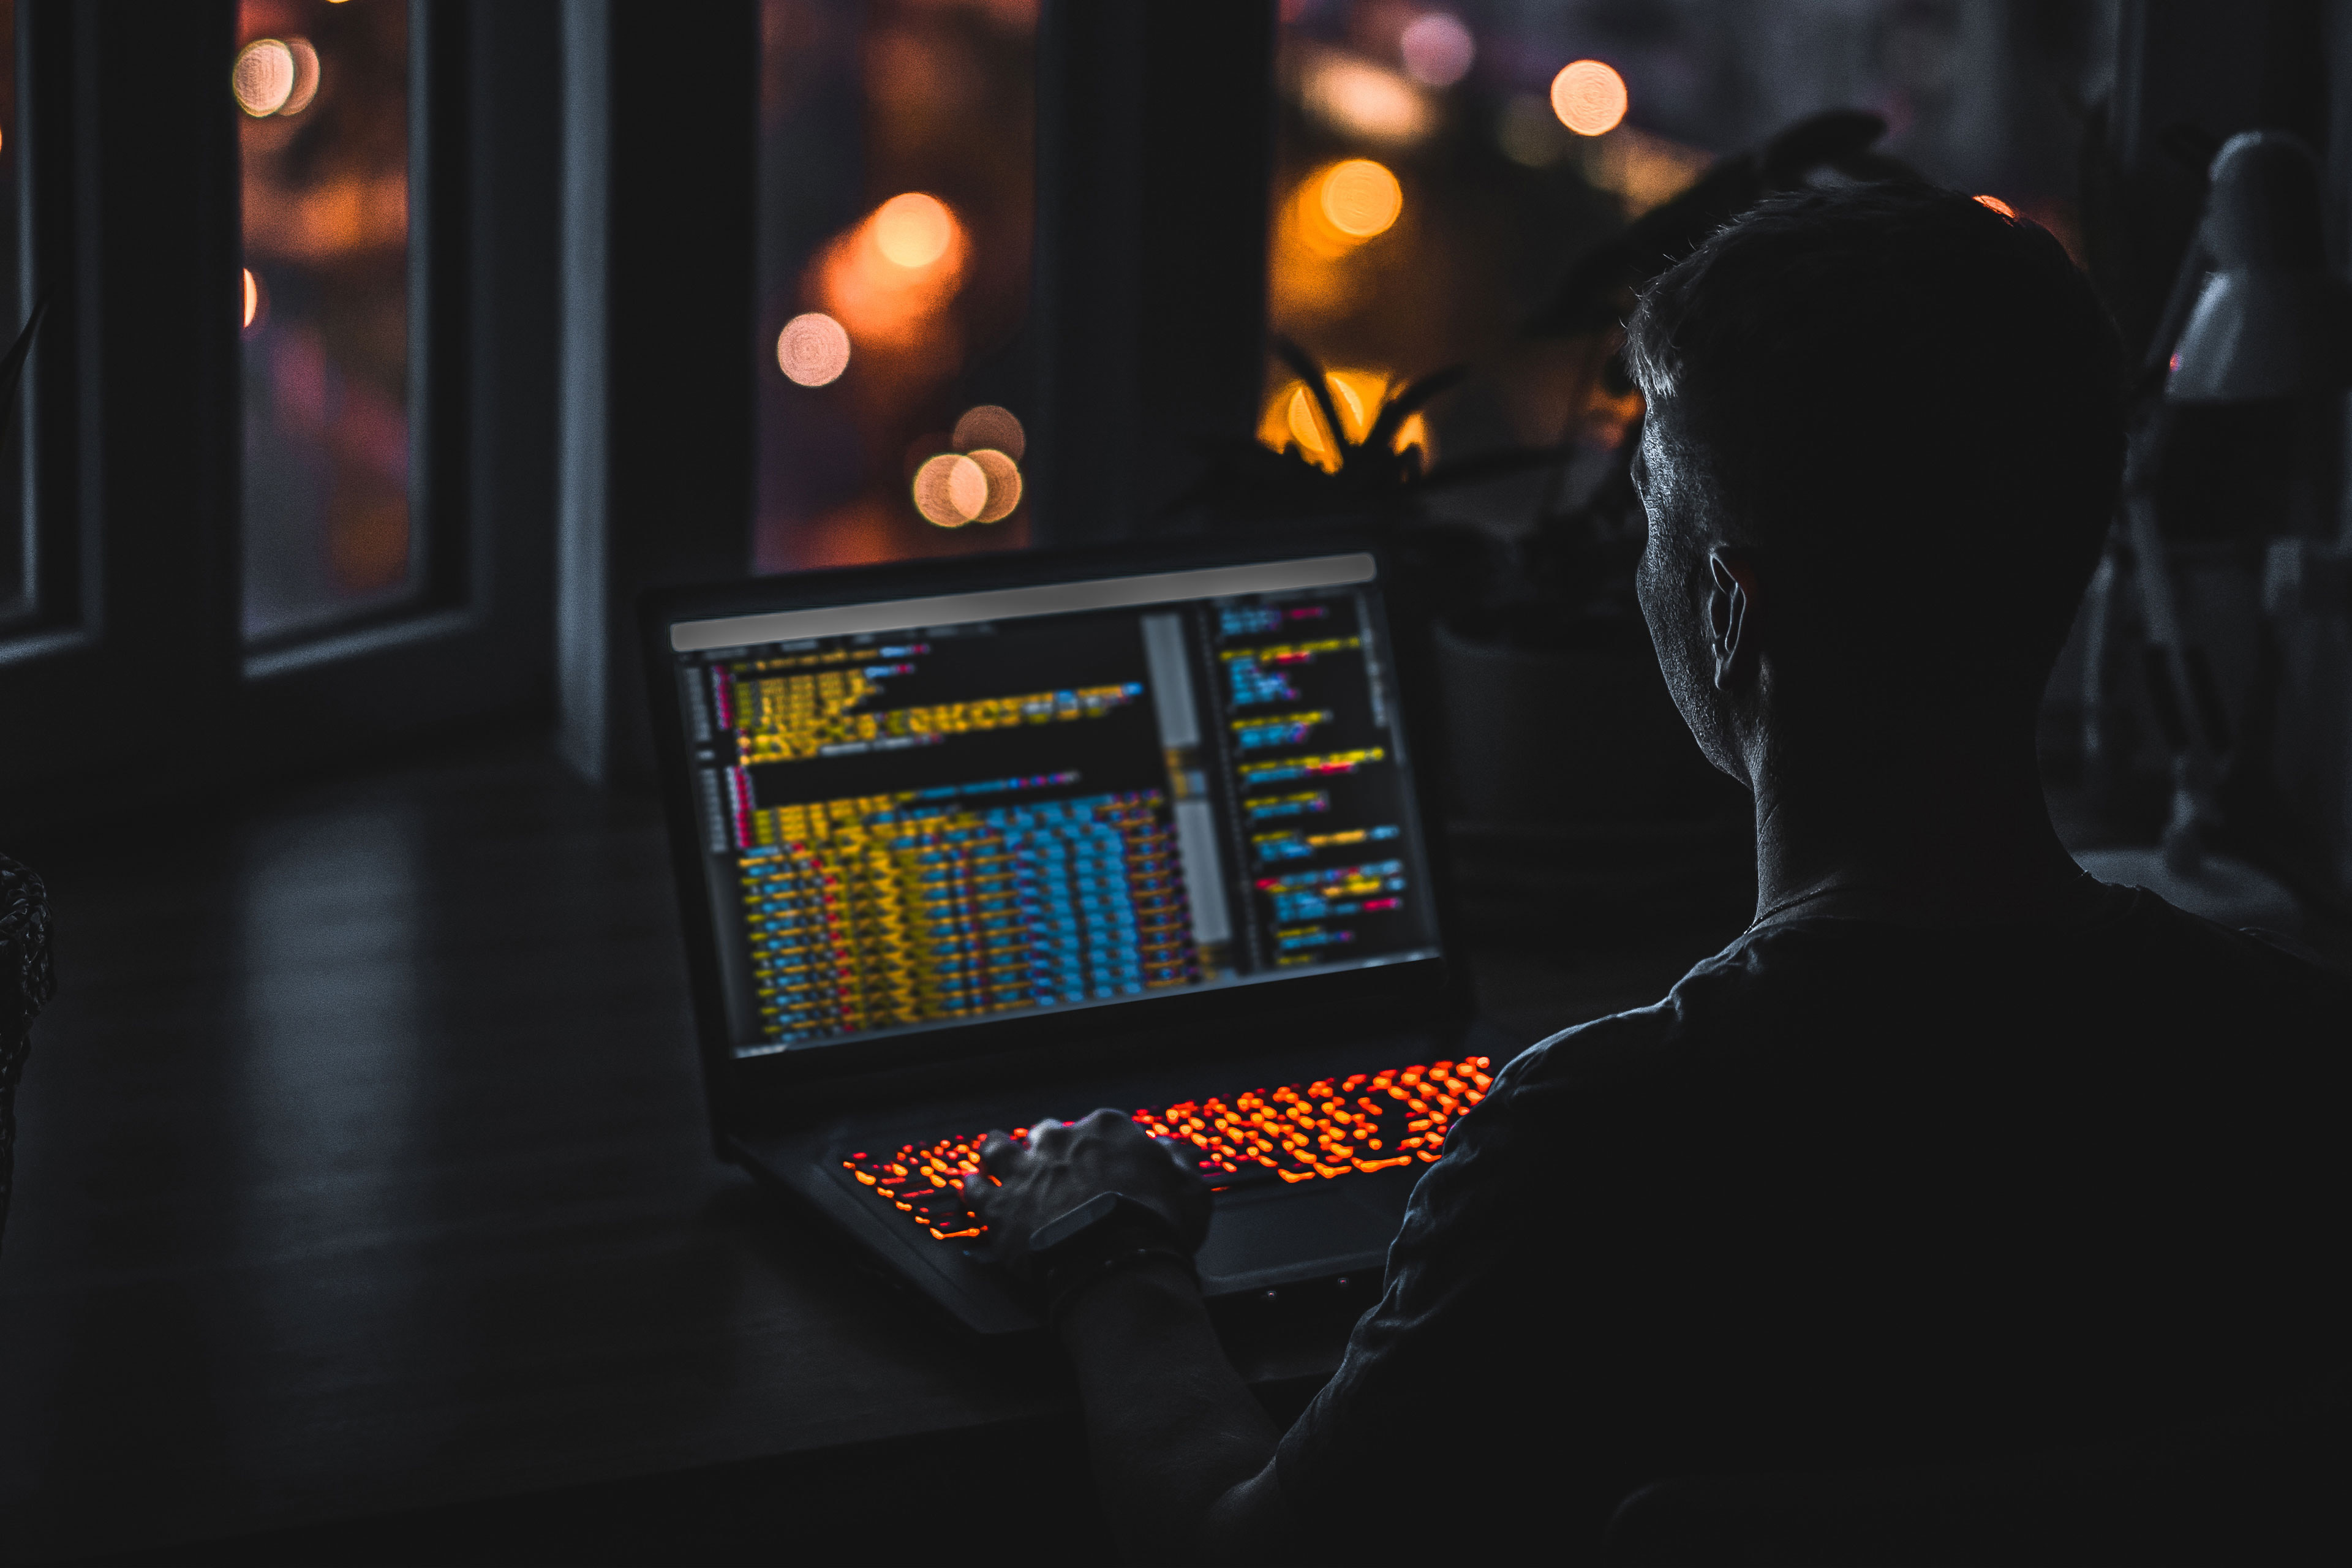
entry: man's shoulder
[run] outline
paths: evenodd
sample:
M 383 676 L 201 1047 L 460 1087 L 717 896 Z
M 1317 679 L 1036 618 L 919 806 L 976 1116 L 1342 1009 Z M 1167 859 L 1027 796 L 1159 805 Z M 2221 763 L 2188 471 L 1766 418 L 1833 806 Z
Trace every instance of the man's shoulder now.
M 1691 1066 L 1694 1053 L 1714 1047 L 1728 1025 L 1773 1010 L 1796 977 L 1780 966 L 1762 963 L 1751 938 L 1745 936 L 1694 966 L 1658 1002 L 1570 1026 L 1542 1039 L 1509 1061 L 1500 1072 L 1497 1089 L 1505 1093 L 1538 1088 L 1596 1089 L 1631 1084 Z
M 1808 920 L 1744 934 L 1687 972 L 1659 1002 L 1560 1029 L 1511 1060 L 1497 1079 L 1502 1098 L 1529 1107 L 1557 1098 L 1602 1098 L 1671 1079 L 1681 1092 L 1841 1065 L 1858 1050 L 1875 1058 L 1895 1044 L 1919 1047 L 1923 1068 L 1965 1040 L 1969 1058 L 1995 1068 L 2017 1047 L 2085 1041 L 2099 1021 L 2145 1041 L 2179 1035 L 2188 1046 L 2248 1024 L 2269 1029 L 2282 1045 L 2352 1015 L 2352 979 L 2273 933 L 2236 931 L 2179 910 L 2141 889 L 2108 888 L 2095 918 L 2060 924 L 1915 929 L 1848 919 Z

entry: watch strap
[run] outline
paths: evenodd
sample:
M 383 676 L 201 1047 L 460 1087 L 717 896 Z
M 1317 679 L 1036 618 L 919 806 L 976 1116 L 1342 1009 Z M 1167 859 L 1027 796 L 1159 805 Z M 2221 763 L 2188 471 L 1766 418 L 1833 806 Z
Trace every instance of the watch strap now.
M 1029 1274 L 1040 1293 L 1049 1324 L 1056 1329 L 1068 1303 L 1087 1286 L 1109 1275 L 1160 1258 L 1177 1261 L 1197 1279 L 1190 1249 L 1183 1246 L 1174 1225 L 1156 1210 L 1121 1193 L 1102 1193 L 1032 1231 L 1028 1251 Z
M 1192 1257 L 1171 1243 L 1148 1242 L 1118 1247 L 1071 1259 L 1048 1272 L 1044 1282 L 1045 1310 L 1049 1330 L 1057 1333 L 1071 1304 L 1089 1287 L 1111 1276 L 1145 1264 L 1165 1259 L 1176 1262 L 1197 1282 L 1197 1268 Z

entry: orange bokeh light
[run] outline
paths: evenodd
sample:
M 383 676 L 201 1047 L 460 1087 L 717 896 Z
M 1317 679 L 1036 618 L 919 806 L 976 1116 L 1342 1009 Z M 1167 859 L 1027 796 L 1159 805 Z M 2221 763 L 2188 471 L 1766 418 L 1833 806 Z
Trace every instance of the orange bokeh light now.
M 944 205 L 927 196 L 913 194 L 894 198 L 828 245 L 814 263 L 811 290 L 815 305 L 842 324 L 860 349 L 901 353 L 921 351 L 940 353 L 943 364 L 955 356 L 947 309 L 963 278 L 966 246 L 961 227 Z M 935 235 L 927 229 L 926 208 L 898 205 L 912 200 L 945 219 L 945 243 L 925 265 L 911 267 L 885 249 L 886 236 L 902 256 L 919 254 Z
M 1018 418 L 1007 409 L 994 405 L 981 405 L 970 409 L 957 420 L 952 434 L 953 444 L 959 450 L 969 451 L 982 447 L 997 449 L 1017 461 L 1025 452 L 1025 433 Z
M 911 490 L 916 508 L 926 521 L 943 528 L 959 528 L 978 518 L 989 508 L 991 486 L 987 470 L 971 457 L 944 452 L 925 461 L 914 476 Z
M 1581 135 L 1597 136 L 1614 129 L 1623 119 L 1629 108 L 1629 95 L 1622 77 L 1612 68 L 1600 60 L 1585 59 L 1570 63 L 1556 75 L 1550 88 L 1550 101 L 1555 114 L 1569 130 Z
M 293 83 L 288 96 L 276 112 L 283 116 L 296 115 L 307 109 L 316 97 L 321 81 L 321 64 L 316 49 L 306 38 L 297 37 L 284 40 L 295 68 Z
M 841 323 L 822 312 L 808 312 L 795 317 L 781 331 L 777 343 L 777 357 L 781 371 L 792 381 L 805 387 L 824 386 L 838 379 L 845 371 L 851 359 L 851 340 Z
M 243 310 L 241 325 L 243 329 L 251 329 L 257 321 L 260 305 L 260 290 L 257 279 L 250 268 L 243 268 L 242 275 Z
M 1392 226 L 1402 209 L 1402 192 L 1397 178 L 1384 165 L 1370 160 L 1352 159 L 1335 165 L 1322 176 L 1318 201 L 1323 215 L 1339 232 L 1360 241 L 1378 236 Z
M 1980 194 L 1974 196 L 1974 200 L 2012 222 L 2016 220 L 2017 215 L 2013 207 L 2000 198 L 1988 195 Z
M 910 269 L 926 268 L 944 257 L 958 237 L 955 219 L 944 204 L 925 193 L 909 192 L 892 198 L 877 208 L 871 219 L 876 245 L 883 257 L 895 265 Z
M 1335 261 L 1393 227 L 1402 212 L 1402 192 L 1395 177 L 1384 165 L 1370 160 L 1350 159 L 1327 166 L 1302 181 L 1286 203 L 1279 223 L 1278 247 L 1303 249 L 1308 257 L 1325 262 Z
M 994 523 L 1009 516 L 1017 508 L 1023 493 L 1024 483 L 1016 462 L 1005 452 L 989 447 L 981 447 L 968 453 L 969 459 L 982 470 L 987 486 L 984 503 L 971 520 L 982 523 Z

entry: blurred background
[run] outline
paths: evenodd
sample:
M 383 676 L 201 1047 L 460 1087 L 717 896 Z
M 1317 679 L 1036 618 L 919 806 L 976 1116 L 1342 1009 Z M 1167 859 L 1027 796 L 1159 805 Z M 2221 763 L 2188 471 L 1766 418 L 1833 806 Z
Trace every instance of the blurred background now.
M 1714 161 L 1826 108 L 1870 109 L 1887 121 L 1882 148 L 1937 182 L 1999 195 L 2080 250 L 2077 154 L 2088 110 L 2112 71 L 2112 5 L 1912 0 L 1798 0 L 1764 8 L 1721 0 L 1423 4 L 1409 0 L 1284 0 L 1276 49 L 1265 319 L 1331 371 L 1349 407 L 1376 408 L 1387 389 L 1448 364 L 1474 366 L 1471 383 L 1408 435 L 1433 459 L 1511 445 L 1612 444 L 1631 407 L 1595 381 L 1605 343 L 1523 338 L 1521 328 L 1557 289 L 1570 262 L 1690 185 Z M 953 448 L 953 423 L 971 405 L 1033 406 L 1038 369 L 1027 310 L 1032 252 L 1037 6 L 1029 0 L 763 0 L 759 185 L 761 328 L 772 338 L 811 310 L 841 321 L 852 350 L 837 377 L 814 384 L 781 363 L 761 378 L 757 561 L 771 569 L 1019 544 L 1029 539 L 1025 510 L 973 527 L 951 510 L 927 520 L 909 486 L 925 459 Z M 1299 381 L 1267 360 L 1261 438 L 1330 461 Z M 910 240 L 910 266 L 876 247 L 888 203 L 912 195 L 944 207 L 937 254 Z M 1578 59 L 1606 68 L 1598 102 L 1563 112 L 1554 81 Z M 1532 522 L 1532 499 L 1517 491 L 1457 505 L 1505 529 Z M 1190 113 L 1244 112 L 1203 98 Z

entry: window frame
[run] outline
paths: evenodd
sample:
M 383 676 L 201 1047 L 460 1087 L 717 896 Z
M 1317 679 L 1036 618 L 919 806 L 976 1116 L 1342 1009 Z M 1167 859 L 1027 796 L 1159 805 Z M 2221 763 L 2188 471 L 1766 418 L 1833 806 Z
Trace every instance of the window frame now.
M 37 616 L 0 630 L 0 697 L 18 743 L 0 750 L 0 808 L 18 817 L 79 817 L 165 795 L 203 793 L 362 752 L 422 731 L 545 712 L 551 661 L 557 132 L 558 0 L 411 0 L 411 500 L 423 578 L 415 595 L 380 611 L 252 648 L 242 640 L 239 112 L 226 88 L 237 41 L 235 0 L 190 0 L 160 9 L 121 0 L 18 0 L 26 289 L 51 304 L 24 383 L 30 527 L 37 542 Z

